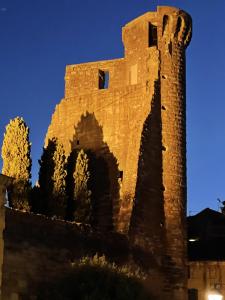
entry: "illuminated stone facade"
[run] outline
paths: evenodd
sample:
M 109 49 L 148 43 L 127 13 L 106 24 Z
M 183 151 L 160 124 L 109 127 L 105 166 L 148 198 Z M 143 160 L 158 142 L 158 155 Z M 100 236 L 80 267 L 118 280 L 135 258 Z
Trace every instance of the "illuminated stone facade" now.
M 65 77 L 65 96 L 55 110 L 46 138 L 46 146 L 49 139 L 56 137 L 62 142 L 68 157 L 73 149 L 81 149 L 90 150 L 106 162 L 108 171 L 109 185 L 105 195 L 99 198 L 97 217 L 99 226 L 110 228 L 128 235 L 134 247 L 138 247 L 144 251 L 151 254 L 151 260 L 145 264 L 154 265 L 152 278 L 159 278 L 162 274 L 167 274 L 158 287 L 170 295 L 173 288 L 173 299 L 185 299 L 184 292 L 186 288 L 187 278 L 185 269 L 186 259 L 186 237 L 185 226 L 186 200 L 186 158 L 185 69 L 185 50 L 191 39 L 191 17 L 181 10 L 171 7 L 158 7 L 156 12 L 148 12 L 124 26 L 122 34 L 125 51 L 125 58 L 67 66 Z
M 225 284 L 224 286 L 225 278 L 225 261 L 215 261 L 217 260 L 212 261 L 208 261 L 204 260 L 205 261 L 189 261 L 189 281 L 188 279 L 189 298 L 191 300 L 203 300 L 207 299 L 207 295 L 216 291 L 220 293 L 224 296 L 225 294 Z

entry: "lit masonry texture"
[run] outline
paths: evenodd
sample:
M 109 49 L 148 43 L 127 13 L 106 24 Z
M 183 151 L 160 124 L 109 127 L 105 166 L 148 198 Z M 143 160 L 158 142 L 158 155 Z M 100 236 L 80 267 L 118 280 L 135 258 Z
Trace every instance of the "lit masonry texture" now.
M 122 33 L 125 52 L 125 58 L 75 65 L 66 66 L 65 83 L 65 97 L 56 107 L 46 138 L 46 146 L 50 138 L 57 137 L 64 146 L 68 157 L 73 149 L 82 149 L 90 150 L 98 157 L 103 158 L 107 165 L 109 181 L 108 191 L 98 199 L 96 211 L 96 221 L 99 227 L 111 228 L 128 235 L 132 244 L 151 254 L 152 260 L 145 263 L 153 266 L 152 277 L 159 278 L 164 273 L 163 281 L 159 283 L 164 293 L 163 299 L 170 298 L 172 289 L 173 299 L 185 299 L 187 282 L 186 267 L 186 236 L 185 225 L 186 203 L 186 154 L 185 77 L 185 50 L 191 40 L 191 17 L 183 11 L 172 7 L 158 7 L 156 12 L 149 12 L 132 21 L 125 26 Z

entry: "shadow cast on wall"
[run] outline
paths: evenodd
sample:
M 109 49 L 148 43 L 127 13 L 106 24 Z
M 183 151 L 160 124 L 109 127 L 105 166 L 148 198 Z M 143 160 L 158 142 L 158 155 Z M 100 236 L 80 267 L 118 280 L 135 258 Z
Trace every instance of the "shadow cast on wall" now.
M 84 150 L 88 156 L 89 160 L 89 164 L 90 178 L 88 184 L 90 191 L 91 189 L 92 215 L 92 222 L 94 227 L 101 230 L 113 230 L 116 226 L 119 210 L 119 172 L 117 160 L 104 141 L 103 131 L 94 114 L 86 112 L 86 114 L 81 116 L 80 121 L 74 129 L 75 131 L 71 145 L 71 154 L 68 160 L 68 182 L 70 182 L 69 186 L 71 187 L 72 178 L 72 174 L 75 166 L 76 154 L 80 149 Z M 72 193 L 72 188 L 70 188 L 70 193 Z
M 141 143 L 139 155 L 138 169 L 136 189 L 133 209 L 131 219 L 130 232 L 130 236 L 136 245 L 140 245 L 145 249 L 150 249 L 148 252 L 153 254 L 153 257 L 157 257 L 153 253 L 161 253 L 163 246 L 162 244 L 164 231 L 164 214 L 163 191 L 164 190 L 162 180 L 162 149 L 163 151 L 162 138 L 161 104 L 160 95 L 160 84 L 157 80 L 154 85 L 155 90 L 153 99 L 152 99 L 150 112 L 145 121 L 143 126 Z

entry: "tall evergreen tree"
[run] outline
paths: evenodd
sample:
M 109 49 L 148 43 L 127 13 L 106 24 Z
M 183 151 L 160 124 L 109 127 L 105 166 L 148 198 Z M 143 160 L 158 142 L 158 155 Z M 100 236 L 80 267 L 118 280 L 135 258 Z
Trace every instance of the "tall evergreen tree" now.
M 43 153 L 41 159 L 39 162 L 40 166 L 39 175 L 39 184 L 41 199 L 41 207 L 40 212 L 51 216 L 55 215 L 58 217 L 65 217 L 66 203 L 66 158 L 62 143 L 61 145 L 56 138 L 52 138 L 54 139 L 48 141 L 47 147 L 43 149 Z
M 73 149 L 67 159 L 67 169 L 66 188 L 66 193 L 68 198 L 67 201 L 67 206 L 66 219 L 71 221 L 74 220 L 74 203 L 75 205 L 74 196 L 74 173 L 77 157 L 78 153 L 76 149 Z
M 88 182 L 90 177 L 90 173 L 88 169 L 88 163 L 89 161 L 87 155 L 84 151 L 85 150 L 81 149 L 78 154 L 74 173 L 74 184 L 75 182 L 74 193 L 75 207 L 74 218 L 76 222 L 90 223 L 91 219 L 91 192 L 88 188 Z
M 56 143 L 54 139 L 53 140 L 49 140 L 46 148 L 43 148 L 43 152 L 40 160 L 39 161 L 40 168 L 39 171 L 39 178 L 38 183 L 40 195 L 40 202 L 37 206 L 39 207 L 39 212 L 48 215 L 50 215 L 50 204 L 53 192 L 53 182 L 52 178 L 54 171 L 54 166 L 53 157 L 56 147 Z
M 31 144 L 29 141 L 29 129 L 24 121 L 22 117 L 15 117 L 6 127 L 2 148 L 2 153 L 1 153 L 3 161 L 2 174 L 12 177 L 14 180 L 10 190 L 9 196 L 9 200 L 10 204 L 13 208 L 24 210 L 29 210 L 28 193 L 30 188 L 31 168 L 31 159 L 30 154 L 31 148 Z
M 66 178 L 67 174 L 66 167 L 66 158 L 64 149 L 62 144 L 60 143 L 56 140 L 56 147 L 53 156 L 54 169 L 52 177 L 53 183 L 53 189 L 52 208 L 53 212 L 56 216 L 65 218 L 66 212 L 67 197 L 66 196 Z

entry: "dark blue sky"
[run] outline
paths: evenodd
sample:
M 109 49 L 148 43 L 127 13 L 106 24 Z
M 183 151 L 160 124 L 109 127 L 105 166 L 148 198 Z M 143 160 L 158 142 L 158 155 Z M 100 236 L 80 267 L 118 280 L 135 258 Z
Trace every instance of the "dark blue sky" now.
M 193 36 L 192 41 L 187 51 L 187 142 L 188 150 L 187 154 L 188 170 L 188 211 L 196 212 L 206 207 L 218 209 L 217 198 L 225 199 L 225 0 L 166 0 L 162 1 L 132 0 L 25 0 L 0 0 L 0 142 L 2 142 L 5 125 L 13 118 L 18 115 L 23 117 L 30 128 L 31 133 L 33 168 L 33 181 L 37 180 L 38 168 L 38 160 L 41 154 L 45 135 L 55 106 L 63 96 L 64 90 L 64 73 L 66 65 L 90 61 L 123 57 L 123 47 L 121 39 L 121 27 L 134 18 L 148 11 L 155 10 L 157 5 L 169 5 L 179 7 L 190 13 L 193 19 Z

